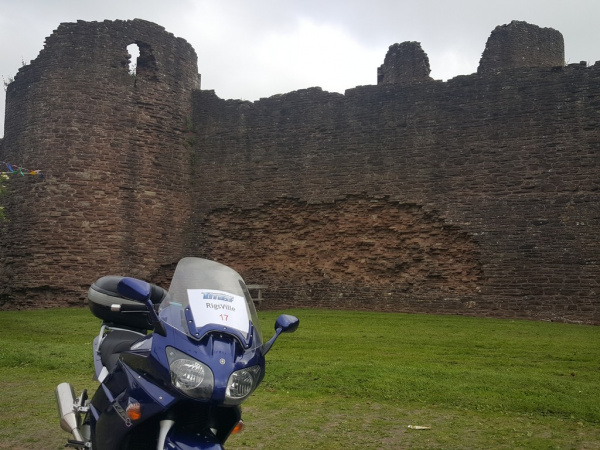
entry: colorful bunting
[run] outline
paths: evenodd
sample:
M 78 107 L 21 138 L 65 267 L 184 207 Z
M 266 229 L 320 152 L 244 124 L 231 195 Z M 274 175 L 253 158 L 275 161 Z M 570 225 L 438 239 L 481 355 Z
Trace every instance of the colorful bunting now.
M 0 174 L 8 175 L 13 174 L 20 174 L 21 176 L 30 175 L 38 175 L 43 178 L 44 176 L 41 170 L 32 170 L 2 161 L 0 164 L 0 170 L 5 167 L 7 171 L 1 171 Z

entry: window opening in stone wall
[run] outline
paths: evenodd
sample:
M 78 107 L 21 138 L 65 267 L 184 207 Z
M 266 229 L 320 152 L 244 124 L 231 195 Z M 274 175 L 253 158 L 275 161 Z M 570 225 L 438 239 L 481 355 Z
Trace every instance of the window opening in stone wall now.
M 157 63 L 152 46 L 142 41 L 138 40 L 128 46 L 127 49 L 131 57 L 129 67 L 130 74 L 135 77 L 136 82 L 141 80 L 155 82 L 159 80 Z
M 140 51 L 139 46 L 135 43 L 134 43 L 127 46 L 127 50 L 130 56 L 128 68 L 130 75 L 135 76 L 137 72 L 138 60 L 140 55 Z

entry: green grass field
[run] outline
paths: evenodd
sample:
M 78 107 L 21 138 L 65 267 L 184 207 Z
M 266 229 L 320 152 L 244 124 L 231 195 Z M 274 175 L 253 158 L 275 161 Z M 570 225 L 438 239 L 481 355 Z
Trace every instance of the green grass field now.
M 282 335 L 267 357 L 267 373 L 262 385 L 243 406 L 246 430 L 228 440 L 228 449 L 445 448 L 449 449 L 514 448 L 539 449 L 600 449 L 600 327 L 540 322 L 484 319 L 467 317 L 315 310 L 285 311 L 300 317 L 300 327 L 295 334 Z M 84 388 L 95 388 L 92 378 L 91 345 L 101 323 L 87 309 L 0 312 L 0 449 L 60 449 L 69 437 L 59 427 L 54 395 L 54 386 L 63 381 L 71 382 L 78 393 Z M 265 338 L 270 337 L 277 312 L 259 312 Z M 421 431 L 408 425 L 429 427 Z

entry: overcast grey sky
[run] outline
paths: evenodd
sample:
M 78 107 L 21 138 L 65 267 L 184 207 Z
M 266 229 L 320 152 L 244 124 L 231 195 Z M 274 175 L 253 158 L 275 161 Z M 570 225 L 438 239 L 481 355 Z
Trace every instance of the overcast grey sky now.
M 14 76 L 21 65 L 36 58 L 46 39 L 62 22 L 93 21 L 140 18 L 157 23 L 173 34 L 188 41 L 196 50 L 203 89 L 213 89 L 219 97 L 253 100 L 317 85 L 328 91 L 341 92 L 359 85 L 376 84 L 376 71 L 391 44 L 418 40 L 429 57 L 432 78 L 442 80 L 475 72 L 489 35 L 496 26 L 520 20 L 543 27 L 551 27 L 563 33 L 567 63 L 600 61 L 600 0 L 229 0 L 0 0 L 0 73 L 6 81 Z M 0 91 L 0 120 L 4 120 L 5 92 Z

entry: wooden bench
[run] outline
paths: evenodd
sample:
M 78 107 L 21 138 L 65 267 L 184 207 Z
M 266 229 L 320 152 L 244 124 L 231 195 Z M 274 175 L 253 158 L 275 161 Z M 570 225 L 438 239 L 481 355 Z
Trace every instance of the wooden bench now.
M 262 301 L 263 300 L 262 295 L 262 290 L 267 289 L 268 286 L 264 285 L 256 284 L 248 284 L 247 287 L 249 291 L 256 290 L 257 292 L 257 296 L 256 298 L 251 295 L 253 302 L 258 305 L 259 309 L 261 307 Z

